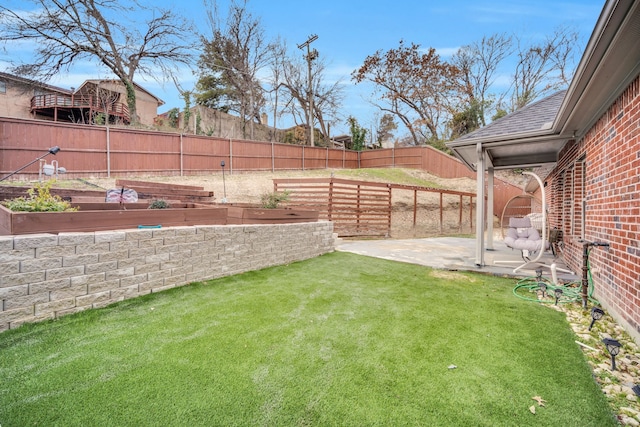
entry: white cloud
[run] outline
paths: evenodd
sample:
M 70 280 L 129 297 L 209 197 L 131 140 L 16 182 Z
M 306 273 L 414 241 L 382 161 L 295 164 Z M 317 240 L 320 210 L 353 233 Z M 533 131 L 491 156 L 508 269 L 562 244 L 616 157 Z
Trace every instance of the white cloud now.
M 438 55 L 442 57 L 451 57 L 460 49 L 459 45 L 458 47 L 449 47 L 437 48 L 435 49 Z

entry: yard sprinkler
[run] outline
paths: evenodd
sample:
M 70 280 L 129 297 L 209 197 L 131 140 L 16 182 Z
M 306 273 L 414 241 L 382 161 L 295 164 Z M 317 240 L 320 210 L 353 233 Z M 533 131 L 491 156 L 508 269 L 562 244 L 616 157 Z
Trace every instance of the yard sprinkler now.
M 597 307 L 593 307 L 591 311 L 591 315 L 592 319 L 591 323 L 588 329 L 590 331 L 597 320 L 601 319 L 604 315 L 604 311 L 601 309 Z
M 605 345 L 607 349 L 611 356 L 612 366 L 611 371 L 616 371 L 615 356 L 619 354 L 620 349 L 621 345 L 620 342 L 614 339 L 608 338 L 604 338 L 602 341 Z
M 226 186 L 224 169 L 225 165 L 225 161 L 223 159 L 220 164 L 221 168 L 222 168 L 223 184 L 224 197 L 223 198 L 221 201 L 222 203 L 226 203 L 227 202 L 226 195 Z
M 2 181 L 16 174 L 31 165 L 39 161 L 45 157 L 50 154 L 56 155 L 60 150 L 59 146 L 54 146 L 49 149 L 45 154 L 39 157 L 6 176 L 0 179 L 0 181 Z

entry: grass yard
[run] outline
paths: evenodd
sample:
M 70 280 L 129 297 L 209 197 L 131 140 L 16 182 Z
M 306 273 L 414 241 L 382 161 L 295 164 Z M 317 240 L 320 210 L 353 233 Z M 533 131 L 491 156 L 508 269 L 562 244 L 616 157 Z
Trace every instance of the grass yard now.
M 513 280 L 463 273 L 456 273 L 344 253 L 332 253 L 312 260 L 187 286 L 40 324 L 29 325 L 0 334 L 0 424 L 4 426 L 344 426 L 613 426 L 617 423 L 562 313 L 513 297 Z M 546 400 L 544 408 L 531 398 L 538 396 Z

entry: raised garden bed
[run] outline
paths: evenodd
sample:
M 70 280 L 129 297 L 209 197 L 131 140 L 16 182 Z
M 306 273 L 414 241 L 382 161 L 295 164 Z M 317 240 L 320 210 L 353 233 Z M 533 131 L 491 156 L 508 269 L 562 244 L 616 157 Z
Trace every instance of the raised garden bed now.
M 269 224 L 290 223 L 313 222 L 318 222 L 319 211 L 301 209 L 285 208 L 268 209 L 246 206 L 234 206 L 232 205 L 228 207 L 228 224 Z
M 166 227 L 171 226 L 245 224 L 276 224 L 308 222 L 318 222 L 318 211 L 291 209 L 264 209 L 250 206 L 214 205 L 191 203 L 172 203 L 171 208 L 165 209 L 148 209 L 148 201 L 121 205 L 117 203 L 73 203 L 80 210 L 73 212 L 13 212 L 0 204 L 0 235 L 14 235 L 44 233 L 56 234 L 62 232 L 86 232 L 156 226 Z
M 13 212 L 0 204 L 0 235 L 13 235 L 43 233 L 84 232 L 138 228 L 139 227 L 245 224 L 270 224 L 310 222 L 317 222 L 320 212 L 312 210 L 291 208 L 277 209 L 266 209 L 246 204 L 212 204 L 213 193 L 194 186 L 182 186 L 170 184 L 119 180 L 117 184 L 123 188 L 137 188 L 139 199 L 134 203 L 105 202 L 105 192 L 101 191 L 69 190 L 50 188 L 51 193 L 71 202 L 72 206 L 79 209 L 74 212 Z M 18 197 L 26 195 L 27 187 L 0 187 L 0 200 Z M 168 209 L 147 209 L 154 200 L 163 199 L 171 205 Z
M 82 232 L 136 228 L 140 226 L 162 226 L 223 225 L 227 224 L 227 207 L 196 204 L 176 204 L 167 209 L 147 209 L 149 203 L 133 203 L 122 206 L 116 203 L 90 203 L 86 204 L 78 203 L 79 211 L 71 212 L 13 212 L 0 204 L 0 235 L 13 235 L 43 233 Z

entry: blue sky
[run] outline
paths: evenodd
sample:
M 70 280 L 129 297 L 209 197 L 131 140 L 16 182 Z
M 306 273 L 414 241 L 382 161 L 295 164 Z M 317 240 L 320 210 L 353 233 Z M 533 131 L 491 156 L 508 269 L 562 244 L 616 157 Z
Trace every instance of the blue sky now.
M 328 65 L 326 79 L 343 81 L 346 97 L 342 112 L 344 116 L 354 115 L 364 127 L 370 125 L 377 110 L 367 102 L 370 88 L 352 83 L 350 73 L 361 66 L 365 58 L 379 50 L 386 50 L 398 47 L 399 40 L 419 44 L 424 48 L 434 47 L 445 59 L 459 47 L 496 33 L 516 34 L 525 42 L 543 39 L 561 25 L 569 26 L 579 32 L 581 48 L 586 44 L 604 4 L 604 0 L 534 0 L 528 1 L 498 0 L 398 1 L 354 0 L 291 1 L 283 0 L 249 0 L 247 7 L 254 17 L 260 17 L 267 39 L 279 36 L 286 41 L 292 54 L 303 54 L 295 46 L 305 41 L 312 33 L 319 36 L 313 44 Z M 50 83 L 63 87 L 77 87 L 87 78 L 108 77 L 107 73 L 94 64 L 79 64 L 67 73 L 56 78 Z M 173 83 L 160 84 L 151 79 L 137 79 L 138 83 L 165 101 L 159 112 L 175 107 L 180 108 L 184 106 Z M 168 7 L 194 21 L 202 32 L 206 32 L 202 2 L 189 0 L 178 3 L 166 0 L 155 1 L 158 6 Z M 28 55 L 28 48 L 14 45 L 15 51 L 0 52 L 0 69 L 5 69 L 7 56 Z M 195 81 L 190 70 L 184 70 L 180 77 L 183 87 L 192 88 Z M 25 8 L 25 2 L 8 0 L 8 7 Z M 334 123 L 335 132 L 347 133 L 345 123 Z M 508 79 L 510 70 L 506 69 L 496 82 L 497 86 Z M 220 11 L 227 11 L 229 0 L 218 0 Z M 284 118 L 278 125 L 289 125 Z M 576 65 L 582 51 L 575 58 Z

